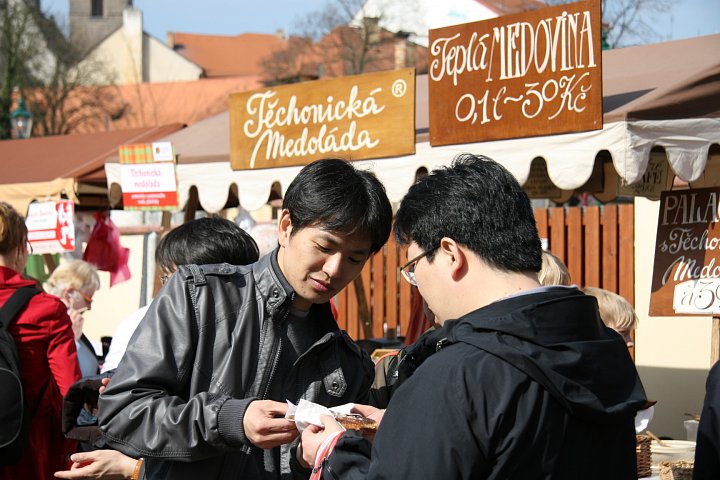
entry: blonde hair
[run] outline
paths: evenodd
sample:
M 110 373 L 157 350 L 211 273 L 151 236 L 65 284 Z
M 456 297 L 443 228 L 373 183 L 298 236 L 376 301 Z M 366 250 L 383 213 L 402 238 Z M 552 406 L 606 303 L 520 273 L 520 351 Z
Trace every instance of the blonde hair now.
M 90 291 L 96 291 L 100 286 L 100 282 L 96 267 L 90 263 L 80 260 L 71 260 L 60 264 L 52 273 L 45 284 L 47 292 L 60 297 L 65 289 L 71 287 L 84 293 Z
M 9 204 L 5 202 L 0 202 L 0 255 L 5 255 L 22 246 L 27 240 L 27 228 L 23 217 Z
M 584 287 L 582 290 L 585 294 L 593 296 L 597 299 L 601 318 L 604 324 L 608 327 L 618 331 L 626 331 L 635 330 L 639 320 L 631 304 L 623 297 L 615 293 L 602 288 L 592 287 Z
M 540 272 L 538 272 L 538 279 L 541 284 L 546 286 L 555 285 L 559 285 L 568 286 L 572 285 L 570 274 L 565 264 L 553 254 L 547 250 L 543 250 L 542 257 L 542 264 Z

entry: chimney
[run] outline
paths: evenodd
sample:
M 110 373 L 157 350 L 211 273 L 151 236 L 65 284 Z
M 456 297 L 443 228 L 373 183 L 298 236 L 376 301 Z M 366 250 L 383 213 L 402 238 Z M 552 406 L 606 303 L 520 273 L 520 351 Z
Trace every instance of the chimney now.
M 362 20 L 364 29 L 368 39 L 368 44 L 377 44 L 380 40 L 380 36 L 379 17 L 364 17 Z
M 286 38 L 284 29 L 280 28 L 278 28 L 275 33 L 276 37 L 277 37 L 284 40 Z
M 128 47 L 128 53 L 130 56 L 129 63 L 126 67 L 125 71 L 125 75 L 129 83 L 140 83 L 144 82 L 143 69 L 143 26 L 142 11 L 128 7 L 123 12 L 123 26 L 124 34 Z

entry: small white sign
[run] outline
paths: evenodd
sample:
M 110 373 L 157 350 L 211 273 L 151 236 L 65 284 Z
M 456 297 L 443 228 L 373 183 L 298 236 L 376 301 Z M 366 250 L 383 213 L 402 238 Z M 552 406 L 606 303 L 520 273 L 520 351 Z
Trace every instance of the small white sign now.
M 171 162 L 164 162 L 160 163 L 132 164 L 121 164 L 121 184 L 123 193 L 144 193 L 167 192 L 176 192 L 177 190 L 175 171 L 175 165 Z
M 26 221 L 26 225 L 28 229 L 28 239 L 35 254 L 49 254 L 75 250 L 74 203 L 68 199 L 59 201 L 41 202 L 34 202 L 30 204 Z
M 153 162 L 170 162 L 174 161 L 174 158 L 172 144 L 171 142 L 152 142 Z
M 675 285 L 673 301 L 673 308 L 676 313 L 685 314 L 701 314 L 714 315 L 720 313 L 720 278 L 704 278 L 706 279 L 691 280 Z

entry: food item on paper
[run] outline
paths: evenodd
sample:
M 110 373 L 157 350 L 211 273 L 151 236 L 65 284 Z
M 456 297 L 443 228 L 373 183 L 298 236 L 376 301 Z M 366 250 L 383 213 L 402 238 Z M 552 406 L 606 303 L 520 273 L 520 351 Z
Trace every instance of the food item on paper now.
M 365 429 L 373 430 L 377 429 L 377 425 L 376 421 L 358 414 L 339 414 L 335 413 L 334 415 L 339 424 L 348 429 L 358 430 Z
M 355 429 L 353 430 L 369 429 L 373 430 L 377 429 L 377 425 L 376 421 L 358 414 L 342 414 L 334 412 L 332 413 L 338 423 L 346 429 Z M 289 415 L 285 418 L 292 421 L 296 421 L 294 415 Z

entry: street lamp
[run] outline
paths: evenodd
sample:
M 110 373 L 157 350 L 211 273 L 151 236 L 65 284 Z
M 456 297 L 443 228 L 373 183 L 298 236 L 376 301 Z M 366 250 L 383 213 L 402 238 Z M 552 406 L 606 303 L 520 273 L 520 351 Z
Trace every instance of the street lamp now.
M 27 110 L 24 99 L 20 98 L 17 109 L 16 109 L 10 113 L 12 127 L 16 138 L 21 139 L 26 139 L 31 136 L 33 121 L 32 114 Z

